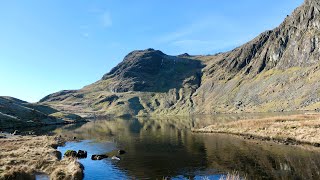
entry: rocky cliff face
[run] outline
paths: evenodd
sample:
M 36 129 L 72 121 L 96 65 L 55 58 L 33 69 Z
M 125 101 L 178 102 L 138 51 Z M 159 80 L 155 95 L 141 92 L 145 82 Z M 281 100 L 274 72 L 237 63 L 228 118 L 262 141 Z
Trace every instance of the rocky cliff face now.
M 320 32 L 319 29 L 320 18 L 319 9 L 319 2 L 314 0 L 307 0 L 303 5 L 295 10 L 292 15 L 287 17 L 281 25 L 273 30 L 265 32 L 246 44 L 229 52 L 210 57 L 206 57 L 209 61 L 208 65 L 203 71 L 203 82 L 197 93 L 200 98 L 196 98 L 197 104 L 204 108 L 197 110 L 201 112 L 216 111 L 264 111 L 301 110 L 306 109 L 310 110 L 319 108 L 319 93 L 317 90 L 319 86 L 319 69 L 318 67 L 320 58 L 319 39 Z M 206 101 L 215 99 L 215 103 Z
M 106 80 L 113 79 L 113 82 L 109 84 L 109 90 L 113 92 L 144 91 L 142 92 L 166 92 L 170 90 L 175 88 L 180 89 L 183 85 L 183 81 L 187 78 L 191 78 L 190 85 L 196 88 L 199 86 L 201 74 L 201 69 L 202 67 L 201 62 L 194 60 L 182 57 L 169 56 L 164 54 L 160 51 L 152 49 L 148 49 L 143 51 L 134 51 L 128 54 L 121 63 L 114 68 L 108 73 L 103 76 L 102 80 Z
M 303 5 L 295 10 L 291 15 L 287 17 L 281 25 L 273 30 L 264 32 L 251 41 L 231 51 L 211 56 L 192 56 L 185 54 L 178 56 L 169 56 L 157 50 L 149 49 L 142 51 L 135 51 L 127 55 L 121 63 L 106 74 L 97 82 L 77 91 L 64 91 L 48 96 L 41 101 L 49 104 L 72 111 L 83 110 L 95 113 L 118 115 L 173 114 L 208 114 L 218 112 L 254 112 L 277 111 L 310 110 L 320 108 L 320 70 L 319 66 L 320 58 L 319 38 L 320 34 L 320 2 L 316 0 L 306 0 Z

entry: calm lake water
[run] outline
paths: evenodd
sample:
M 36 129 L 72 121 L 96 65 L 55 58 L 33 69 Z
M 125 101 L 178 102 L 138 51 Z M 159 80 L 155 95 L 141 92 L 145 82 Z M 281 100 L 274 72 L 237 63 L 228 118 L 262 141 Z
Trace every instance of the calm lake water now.
M 309 151 L 296 147 L 275 144 L 273 143 L 247 141 L 236 137 L 224 135 L 210 134 L 196 134 L 191 132 L 190 129 L 204 126 L 211 124 L 244 119 L 249 117 L 240 115 L 232 116 L 225 116 L 207 117 L 187 118 L 177 117 L 158 119 L 144 118 L 101 120 L 92 121 L 83 125 L 69 126 L 56 129 L 53 133 L 71 136 L 75 136 L 82 141 L 78 142 L 69 142 L 63 147 L 58 147 L 63 154 L 67 149 L 76 150 L 84 150 L 88 151 L 88 158 L 79 160 L 85 167 L 84 174 L 86 179 L 163 179 L 167 177 L 171 179 L 217 179 L 229 172 L 238 171 L 242 176 L 246 176 L 249 179 L 320 179 L 320 153 Z M 124 149 L 127 153 L 120 156 L 120 160 L 113 160 L 110 158 L 99 161 L 94 161 L 90 158 L 92 154 L 101 154 L 113 151 L 119 149 Z

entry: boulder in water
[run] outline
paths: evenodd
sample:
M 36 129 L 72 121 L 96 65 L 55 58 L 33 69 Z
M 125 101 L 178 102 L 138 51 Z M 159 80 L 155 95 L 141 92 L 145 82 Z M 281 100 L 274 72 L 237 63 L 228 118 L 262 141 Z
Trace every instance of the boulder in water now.
M 64 154 L 64 156 L 69 157 L 76 157 L 77 156 L 77 152 L 73 150 L 67 150 Z
M 91 158 L 93 160 L 101 160 L 104 159 L 109 157 L 106 155 L 92 155 Z
M 126 151 L 122 150 L 118 150 L 118 154 L 121 155 L 126 153 Z
M 116 156 L 112 156 L 112 158 L 110 159 L 114 160 L 118 160 L 119 162 L 120 158 Z
M 79 150 L 78 151 L 76 157 L 81 158 L 87 158 L 87 151 Z

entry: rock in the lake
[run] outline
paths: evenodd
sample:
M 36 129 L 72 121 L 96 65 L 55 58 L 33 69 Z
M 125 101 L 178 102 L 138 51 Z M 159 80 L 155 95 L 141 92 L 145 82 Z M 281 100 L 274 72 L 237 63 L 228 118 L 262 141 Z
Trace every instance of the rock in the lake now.
M 110 159 L 115 160 L 120 160 L 120 158 L 116 156 L 112 156 L 112 158 Z
M 78 152 L 76 156 L 76 157 L 81 158 L 87 158 L 87 151 L 79 150 L 78 151 Z
M 67 150 L 64 154 L 64 156 L 69 157 L 76 157 L 77 153 L 76 151 L 72 150 Z
M 121 155 L 126 153 L 126 151 L 122 150 L 118 150 L 118 154 Z
M 101 160 L 104 159 L 109 157 L 106 155 L 92 155 L 91 158 L 93 160 Z
M 62 158 L 62 153 L 59 151 L 56 150 L 51 153 L 56 157 L 57 157 L 57 159 L 61 160 Z

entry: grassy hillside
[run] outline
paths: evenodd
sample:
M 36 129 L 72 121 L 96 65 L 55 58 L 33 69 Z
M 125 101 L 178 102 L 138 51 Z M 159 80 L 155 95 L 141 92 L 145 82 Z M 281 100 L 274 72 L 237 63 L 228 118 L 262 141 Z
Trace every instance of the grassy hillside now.
M 33 104 L 14 98 L 10 97 L 0 97 L 0 129 L 11 128 L 18 128 L 30 126 L 35 126 L 55 124 L 59 124 L 70 123 L 78 121 L 84 121 L 80 116 L 59 112 L 59 111 L 48 106 Z

